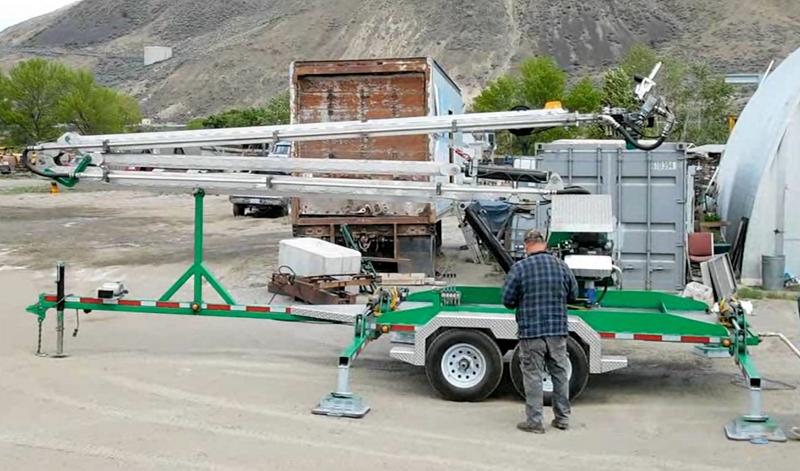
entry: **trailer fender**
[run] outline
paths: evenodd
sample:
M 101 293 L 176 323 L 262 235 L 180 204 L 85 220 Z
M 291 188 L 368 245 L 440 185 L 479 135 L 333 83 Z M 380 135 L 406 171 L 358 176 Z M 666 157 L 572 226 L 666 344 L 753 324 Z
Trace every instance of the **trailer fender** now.
M 399 344 L 394 346 L 389 353 L 391 357 L 416 366 L 424 366 L 428 347 L 431 342 L 440 331 L 450 329 L 472 329 L 484 331 L 492 336 L 501 347 L 508 341 L 517 342 L 517 325 L 514 317 L 507 314 L 494 314 L 454 311 L 440 313 L 427 323 L 415 327 L 413 344 Z M 604 357 L 602 353 L 601 336 L 581 319 L 571 315 L 568 320 L 568 324 L 571 335 L 585 347 L 589 365 L 589 373 L 594 374 L 607 372 L 627 366 L 627 359 L 623 357 L 612 356 Z

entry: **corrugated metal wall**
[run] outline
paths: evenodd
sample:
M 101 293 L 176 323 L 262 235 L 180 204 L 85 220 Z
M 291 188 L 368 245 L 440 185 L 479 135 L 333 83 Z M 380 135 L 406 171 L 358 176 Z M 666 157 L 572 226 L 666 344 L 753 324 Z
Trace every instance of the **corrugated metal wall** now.
M 533 158 L 537 168 L 558 173 L 567 185 L 581 185 L 593 193 L 611 195 L 614 215 L 619 224 L 615 236 L 615 255 L 624 272 L 624 288 L 671 291 L 682 289 L 685 284 L 686 263 L 685 246 L 686 235 L 693 224 L 692 200 L 693 168 L 688 167 L 683 143 L 666 143 L 654 151 L 627 150 L 623 141 L 578 141 L 574 140 L 537 145 L 537 155 Z

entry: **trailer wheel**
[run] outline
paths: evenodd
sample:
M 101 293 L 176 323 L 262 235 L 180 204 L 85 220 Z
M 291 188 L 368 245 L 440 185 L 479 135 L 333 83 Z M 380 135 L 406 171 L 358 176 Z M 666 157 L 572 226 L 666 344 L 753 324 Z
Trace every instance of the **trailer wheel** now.
M 498 386 L 502 378 L 503 364 L 501 352 L 494 340 L 482 331 L 454 329 L 445 331 L 434 339 L 427 352 L 425 366 L 428 379 L 433 388 L 447 400 L 458 401 L 481 401 L 490 395 Z
M 589 372 L 588 360 L 585 352 L 577 340 L 568 336 L 567 343 L 567 350 L 569 361 L 569 366 L 567 371 L 569 382 L 570 399 L 574 400 L 583 392 L 588 382 Z M 510 368 L 510 376 L 514 387 L 518 394 L 524 399 L 525 395 L 519 355 L 519 345 L 514 350 L 511 361 Z M 552 405 L 552 398 L 553 384 L 549 374 L 546 374 L 543 378 L 544 405 Z
M 233 206 L 233 213 L 234 217 L 237 217 L 244 216 L 246 208 L 245 205 L 241 204 L 234 203 Z

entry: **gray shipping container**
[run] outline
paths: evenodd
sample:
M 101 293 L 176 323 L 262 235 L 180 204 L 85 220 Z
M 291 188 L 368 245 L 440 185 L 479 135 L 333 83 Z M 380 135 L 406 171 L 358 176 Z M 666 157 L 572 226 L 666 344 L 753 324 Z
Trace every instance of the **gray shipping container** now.
M 693 226 L 693 182 L 694 168 L 687 164 L 686 143 L 665 143 L 654 151 L 629 150 L 623 141 L 562 140 L 551 143 L 537 145 L 537 153 L 533 159 L 537 169 L 555 172 L 561 176 L 566 185 L 579 185 L 596 194 L 611 194 L 614 215 L 619 224 L 615 236 L 615 256 L 623 271 L 623 281 L 625 289 L 640 289 L 669 291 L 680 290 L 685 286 L 686 270 L 685 237 Z

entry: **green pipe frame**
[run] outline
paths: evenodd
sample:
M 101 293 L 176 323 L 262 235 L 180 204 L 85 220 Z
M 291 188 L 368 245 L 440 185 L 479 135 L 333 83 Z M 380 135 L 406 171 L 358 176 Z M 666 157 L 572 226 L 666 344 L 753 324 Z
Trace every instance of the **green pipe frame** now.
M 204 246 L 204 199 L 205 193 L 203 189 L 198 189 L 194 192 L 195 204 L 194 231 L 194 259 L 192 264 L 166 292 L 160 297 L 158 301 L 169 301 L 175 294 L 189 279 L 193 277 L 193 305 L 200 306 L 203 302 L 203 280 L 205 279 L 222 299 L 228 304 L 236 304 L 233 297 L 204 264 L 203 256 Z

